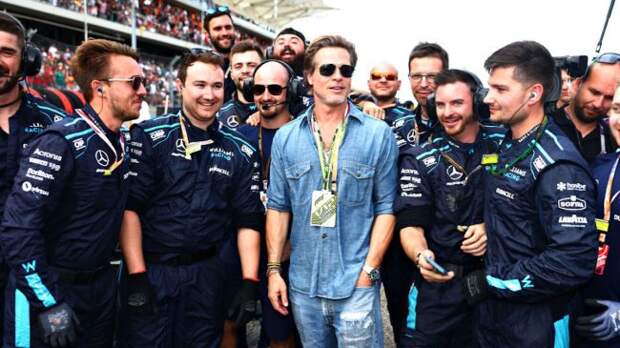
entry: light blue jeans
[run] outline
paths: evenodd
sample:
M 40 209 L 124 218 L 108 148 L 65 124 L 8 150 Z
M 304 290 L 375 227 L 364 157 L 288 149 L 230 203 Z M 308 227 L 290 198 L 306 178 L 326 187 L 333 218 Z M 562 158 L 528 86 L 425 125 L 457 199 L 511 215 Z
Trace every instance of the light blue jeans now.
M 295 322 L 299 332 L 303 347 L 315 347 L 330 348 L 334 347 L 369 348 L 383 348 L 383 332 L 380 303 L 380 283 L 376 282 L 371 288 L 356 288 L 349 298 L 338 300 L 332 300 L 316 297 L 312 297 L 290 289 L 289 295 Z

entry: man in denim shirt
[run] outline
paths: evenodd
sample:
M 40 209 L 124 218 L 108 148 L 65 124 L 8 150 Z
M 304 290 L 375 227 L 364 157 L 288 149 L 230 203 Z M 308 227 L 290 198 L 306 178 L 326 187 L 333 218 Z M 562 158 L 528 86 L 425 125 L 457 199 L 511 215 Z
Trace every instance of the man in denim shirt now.
M 351 87 L 351 77 L 357 58 L 353 45 L 340 36 L 325 36 L 317 39 L 306 50 L 304 69 L 307 84 L 311 86 L 315 102 L 314 106 L 278 131 L 273 141 L 267 219 L 268 277 L 269 297 L 275 309 L 287 315 L 289 294 L 295 319 L 304 346 L 311 347 L 353 346 L 358 347 L 383 347 L 383 338 L 379 292 L 380 286 L 378 270 L 384 253 L 390 241 L 395 222 L 392 209 L 396 188 L 396 164 L 397 148 L 389 127 L 383 122 L 365 115 L 346 99 Z M 291 233 L 290 294 L 280 274 L 280 263 L 292 215 Z

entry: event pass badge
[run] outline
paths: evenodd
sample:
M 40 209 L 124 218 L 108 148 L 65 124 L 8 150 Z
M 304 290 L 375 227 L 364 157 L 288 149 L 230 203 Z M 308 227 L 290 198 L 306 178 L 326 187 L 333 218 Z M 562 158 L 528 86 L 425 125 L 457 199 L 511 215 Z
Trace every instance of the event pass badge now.
M 311 214 L 310 223 L 311 226 L 324 227 L 335 227 L 336 223 L 336 213 L 337 203 L 336 196 L 331 192 L 327 190 L 323 190 L 319 191 L 313 191 L 312 196 Z

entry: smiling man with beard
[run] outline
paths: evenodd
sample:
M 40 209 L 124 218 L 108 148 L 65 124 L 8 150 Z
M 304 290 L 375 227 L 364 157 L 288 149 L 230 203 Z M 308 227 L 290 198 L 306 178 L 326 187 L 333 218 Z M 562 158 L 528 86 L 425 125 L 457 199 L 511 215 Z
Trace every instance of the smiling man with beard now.
M 570 101 L 568 106 L 554 114 L 554 120 L 578 149 L 584 158 L 590 163 L 600 154 L 613 153 L 618 146 L 612 135 L 608 124 L 605 118 L 611 106 L 616 82 L 620 74 L 620 54 L 614 53 L 606 53 L 596 58 L 586 71 L 585 75 L 574 80 L 573 84 L 574 96 Z
M 441 128 L 434 135 L 431 142 L 407 150 L 399 156 L 400 183 L 395 206 L 402 245 L 410 259 L 418 266 L 422 279 L 414 285 L 410 293 L 407 329 L 400 343 L 404 347 L 475 347 L 474 326 L 474 307 L 468 305 L 462 292 L 459 280 L 463 275 L 483 267 L 482 256 L 486 247 L 486 236 L 482 217 L 484 188 L 483 181 L 482 158 L 496 150 L 503 136 L 504 128 L 480 119 L 488 117 L 488 111 L 476 96 L 482 86 L 477 77 L 464 71 L 455 69 L 442 71 L 436 78 L 436 111 Z M 436 271 L 426 259 L 427 257 L 436 261 L 449 272 L 443 275 Z
M 300 32 L 290 27 L 288 27 L 280 31 L 276 37 L 273 44 L 273 56 L 270 58 L 278 59 L 283 61 L 293 68 L 297 76 L 303 76 L 303 66 L 306 44 L 305 36 Z
M 210 44 L 218 53 L 224 57 L 223 69 L 226 75 L 224 90 L 224 103 L 230 100 L 235 90 L 235 86 L 231 77 L 228 71 L 229 67 L 229 59 L 232 47 L 233 47 L 237 38 L 237 33 L 232 18 L 230 10 L 227 6 L 217 6 L 207 9 L 204 21 L 204 27 L 208 36 Z
M 3 213 L 5 202 L 12 187 L 22 153 L 22 149 L 38 134 L 54 122 L 64 118 L 65 114 L 42 100 L 36 98 L 25 92 L 17 82 L 21 79 L 38 73 L 40 65 L 22 58 L 27 49 L 24 27 L 15 17 L 0 11 L 0 76 L 0 177 L 0 217 Z M 3 315 L 5 279 L 8 271 L 0 253 L 0 323 Z M 3 335 L 3 330 L 0 330 L 0 343 Z
M 129 162 L 125 137 L 121 130 L 122 122 L 138 118 L 142 100 L 146 93 L 144 76 L 136 52 L 126 45 L 106 40 L 88 40 L 78 47 L 71 61 L 72 72 L 88 103 L 83 109 L 78 109 L 75 119 L 67 118 L 52 125 L 29 144 L 24 153 L 14 185 L 5 207 L 0 244 L 11 271 L 6 291 L 12 296 L 7 296 L 4 347 L 112 347 L 116 301 L 116 273 L 110 265 L 118 240 L 118 235 L 129 188 Z
M 127 271 L 121 283 L 128 293 L 121 299 L 124 307 L 121 345 L 132 347 L 219 347 L 225 315 L 225 295 L 226 269 L 221 256 L 222 245 L 233 238 L 237 239 L 243 278 L 238 291 L 234 296 L 228 316 L 239 328 L 254 316 L 258 282 L 259 232 L 264 226 L 264 208 L 259 198 L 258 159 L 255 148 L 237 133 L 222 127 L 216 120 L 216 114 L 222 104 L 224 81 L 221 56 L 211 51 L 187 54 L 181 63 L 176 83 L 182 98 L 182 108 L 178 114 L 158 118 L 135 125 L 132 129 L 132 162 L 131 171 L 134 176 L 121 232 L 121 246 Z

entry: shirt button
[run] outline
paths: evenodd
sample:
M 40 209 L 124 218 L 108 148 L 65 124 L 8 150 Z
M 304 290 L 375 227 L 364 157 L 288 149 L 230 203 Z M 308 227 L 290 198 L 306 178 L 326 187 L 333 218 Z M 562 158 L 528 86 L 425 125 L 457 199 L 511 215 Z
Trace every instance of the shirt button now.
M 326 233 L 322 233 L 321 238 L 323 239 L 327 238 L 327 234 Z

